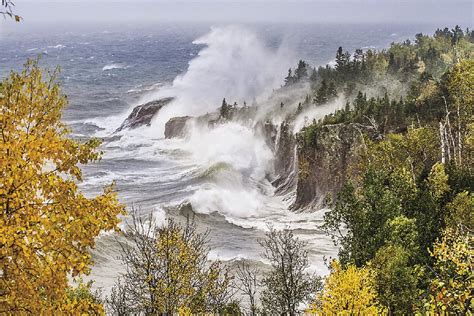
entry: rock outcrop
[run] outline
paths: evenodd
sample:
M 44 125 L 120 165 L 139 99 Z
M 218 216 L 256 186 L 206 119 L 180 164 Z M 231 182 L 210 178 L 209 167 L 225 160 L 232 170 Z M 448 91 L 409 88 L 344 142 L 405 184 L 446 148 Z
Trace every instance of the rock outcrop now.
M 293 133 L 293 126 L 285 121 L 283 121 L 280 126 L 276 136 L 275 147 L 275 154 L 274 167 L 277 178 L 273 182 L 273 184 L 276 188 L 276 194 L 285 194 L 294 190 L 297 182 L 297 166 L 296 143 L 295 135 Z
M 297 166 L 296 161 L 296 140 L 292 131 L 293 127 L 291 124 L 285 121 L 278 125 L 273 124 L 269 120 L 264 123 L 258 123 L 256 126 L 257 131 L 262 135 L 267 145 L 274 152 L 274 177 L 272 184 L 276 189 L 276 193 L 283 195 L 292 191 L 296 188 L 296 170 Z
M 169 104 L 174 98 L 165 98 L 158 100 L 149 102 L 145 104 L 137 106 L 133 109 L 131 113 L 121 125 L 115 132 L 121 131 L 125 129 L 133 129 L 142 126 L 149 126 L 154 116 L 158 113 L 160 109 Z
M 165 125 L 165 129 L 164 134 L 165 134 L 165 138 L 169 139 L 172 138 L 182 137 L 185 135 L 186 131 L 186 125 L 190 119 L 192 119 L 193 118 L 189 116 L 186 116 L 182 117 L 175 117 L 170 119 Z
M 297 135 L 298 174 L 297 179 L 296 199 L 292 206 L 292 210 L 300 210 L 310 208 L 320 208 L 324 206 L 324 201 L 328 194 L 335 198 L 346 180 L 350 171 L 351 166 L 354 166 L 363 147 L 363 132 L 357 124 L 338 124 L 336 125 L 326 125 L 318 128 L 312 138 L 312 144 L 305 144 L 303 132 Z

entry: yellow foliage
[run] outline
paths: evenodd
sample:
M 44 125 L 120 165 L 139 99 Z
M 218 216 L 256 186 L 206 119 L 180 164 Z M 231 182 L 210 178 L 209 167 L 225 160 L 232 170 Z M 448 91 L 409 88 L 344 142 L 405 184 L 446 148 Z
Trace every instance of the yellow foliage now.
M 474 193 L 472 192 L 464 191 L 457 194 L 450 203 L 447 204 L 447 208 L 449 211 L 448 215 L 445 220 L 448 228 L 455 228 L 459 226 L 465 226 L 468 230 L 472 231 L 474 228 Z
M 441 198 L 444 194 L 450 190 L 448 183 L 448 176 L 445 171 L 444 164 L 437 162 L 432 167 L 429 175 L 427 179 L 431 194 L 437 199 Z
M 324 289 L 317 296 L 316 300 L 311 306 L 307 313 L 317 315 L 378 315 L 384 312 L 378 303 L 373 272 L 368 267 L 360 268 L 350 264 L 346 269 L 343 269 L 338 261 L 335 260 L 331 262 L 331 274 L 325 279 Z
M 13 73 L 0 84 L 0 176 L 0 314 L 22 313 L 35 314 L 66 314 L 83 310 L 100 310 L 86 302 L 72 301 L 67 295 L 69 275 L 88 274 L 91 258 L 88 249 L 94 246 L 94 238 L 103 230 L 115 229 L 119 221 L 117 215 L 124 211 L 123 206 L 118 202 L 112 186 L 106 187 L 103 194 L 91 199 L 85 197 L 78 189 L 76 182 L 83 178 L 79 165 L 100 159 L 96 149 L 101 142 L 94 139 L 82 144 L 67 137 L 68 130 L 61 121 L 61 112 L 67 102 L 55 80 L 55 73 L 50 74 L 45 81 L 36 61 L 29 61 L 21 73 Z
M 436 261 L 434 267 L 436 278 L 431 281 L 429 298 L 424 306 L 427 313 L 441 315 L 464 315 L 468 312 L 474 310 L 474 301 L 472 298 L 474 287 L 473 261 L 474 253 L 472 246 L 474 242 L 474 237 L 468 232 L 457 231 L 449 228 L 444 233 L 442 239 L 435 243 L 432 255 Z

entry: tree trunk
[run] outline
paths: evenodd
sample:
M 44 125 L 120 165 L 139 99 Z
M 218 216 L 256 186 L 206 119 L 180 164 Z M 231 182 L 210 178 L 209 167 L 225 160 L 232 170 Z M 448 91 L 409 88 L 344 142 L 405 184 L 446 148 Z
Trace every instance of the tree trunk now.
M 446 160 L 445 143 L 444 132 L 444 127 L 441 121 L 439 123 L 439 128 L 441 144 L 441 163 L 444 164 L 445 164 Z

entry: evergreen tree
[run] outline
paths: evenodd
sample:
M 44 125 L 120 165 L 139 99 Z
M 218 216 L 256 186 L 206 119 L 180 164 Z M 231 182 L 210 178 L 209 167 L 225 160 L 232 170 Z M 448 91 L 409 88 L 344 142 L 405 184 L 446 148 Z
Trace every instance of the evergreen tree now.
M 336 70 L 342 70 L 345 66 L 343 52 L 343 48 L 340 46 L 337 51 L 336 56 Z
M 337 98 L 338 95 L 337 92 L 335 85 L 336 84 L 332 81 L 331 81 L 328 88 L 328 97 L 331 99 Z
M 315 98 L 315 102 L 317 105 L 321 105 L 327 102 L 328 100 L 328 86 L 326 80 L 323 80 L 318 90 Z
M 459 42 L 462 37 L 463 39 L 464 33 L 460 26 L 458 25 L 456 25 L 454 29 L 452 31 L 452 43 L 453 45 L 457 45 Z
M 224 119 L 229 119 L 230 107 L 227 103 L 225 97 L 222 102 L 222 104 L 220 110 L 220 117 Z
M 301 59 L 298 63 L 298 65 L 295 71 L 295 74 L 296 80 L 300 80 L 304 78 L 308 77 L 307 64 L 307 63 L 302 60 Z
M 343 51 L 342 47 L 339 47 L 336 54 L 336 69 L 340 74 L 345 75 L 347 74 L 350 66 L 349 61 L 350 63 L 350 53 L 346 52 L 343 52 Z
M 288 74 L 286 78 L 285 76 L 285 86 L 288 86 L 294 83 L 295 82 L 295 78 L 292 73 L 292 69 L 291 68 L 288 70 Z
M 396 63 L 395 56 L 393 52 L 390 52 L 389 55 L 388 69 L 389 73 L 396 73 L 396 72 L 399 68 L 398 64 Z

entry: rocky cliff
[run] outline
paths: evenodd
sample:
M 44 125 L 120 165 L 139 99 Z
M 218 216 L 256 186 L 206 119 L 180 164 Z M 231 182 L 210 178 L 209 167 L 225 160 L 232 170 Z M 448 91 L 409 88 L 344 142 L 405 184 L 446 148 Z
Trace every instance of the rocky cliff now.
M 165 130 L 164 132 L 165 138 L 170 139 L 168 138 L 184 137 L 186 132 L 186 126 L 188 122 L 193 118 L 189 116 L 185 116 L 183 117 L 174 117 L 169 120 L 165 125 Z
M 293 126 L 287 122 L 283 121 L 280 125 L 276 136 L 274 153 L 275 155 L 274 167 L 277 178 L 273 181 L 273 185 L 277 188 L 276 193 L 279 194 L 285 194 L 291 192 L 296 188 L 297 178 L 297 166 L 296 143 L 295 135 L 292 133 Z
M 174 98 L 164 98 L 159 100 L 149 102 L 135 107 L 130 114 L 121 125 L 115 132 L 121 131 L 125 129 L 131 129 L 146 125 L 146 126 L 150 126 L 152 118 L 158 113 L 160 109 L 169 104 Z
M 276 189 L 276 194 L 284 195 L 295 192 L 291 210 L 319 209 L 324 206 L 325 199 L 329 194 L 335 198 L 351 171 L 351 165 L 355 164 L 363 147 L 363 134 L 371 134 L 366 128 L 357 124 L 341 124 L 320 126 L 311 131 L 310 138 L 306 129 L 294 136 L 293 126 L 290 120 L 277 125 L 269 121 L 256 123 L 255 128 L 256 132 L 263 136 L 267 144 L 274 151 L 274 173 L 272 182 Z M 190 122 L 206 125 L 210 127 L 230 121 L 237 121 L 243 124 L 251 124 L 252 118 L 256 114 L 256 109 L 249 107 L 240 109 L 233 109 L 234 113 L 231 118 L 223 118 L 218 112 L 210 113 L 197 117 L 176 117 L 169 120 L 165 126 L 165 138 L 184 137 Z M 160 100 L 158 104 L 148 104 L 135 109 L 123 125 L 132 127 L 141 124 L 148 124 L 151 119 L 167 101 Z
M 363 128 L 355 124 L 338 124 L 336 125 L 324 125 L 314 130 L 309 139 L 304 130 L 297 135 L 297 145 L 298 167 L 296 198 L 292 206 L 293 210 L 315 209 L 324 207 L 324 200 L 329 194 L 334 198 L 342 187 L 348 176 L 351 166 L 354 166 L 363 147 Z

